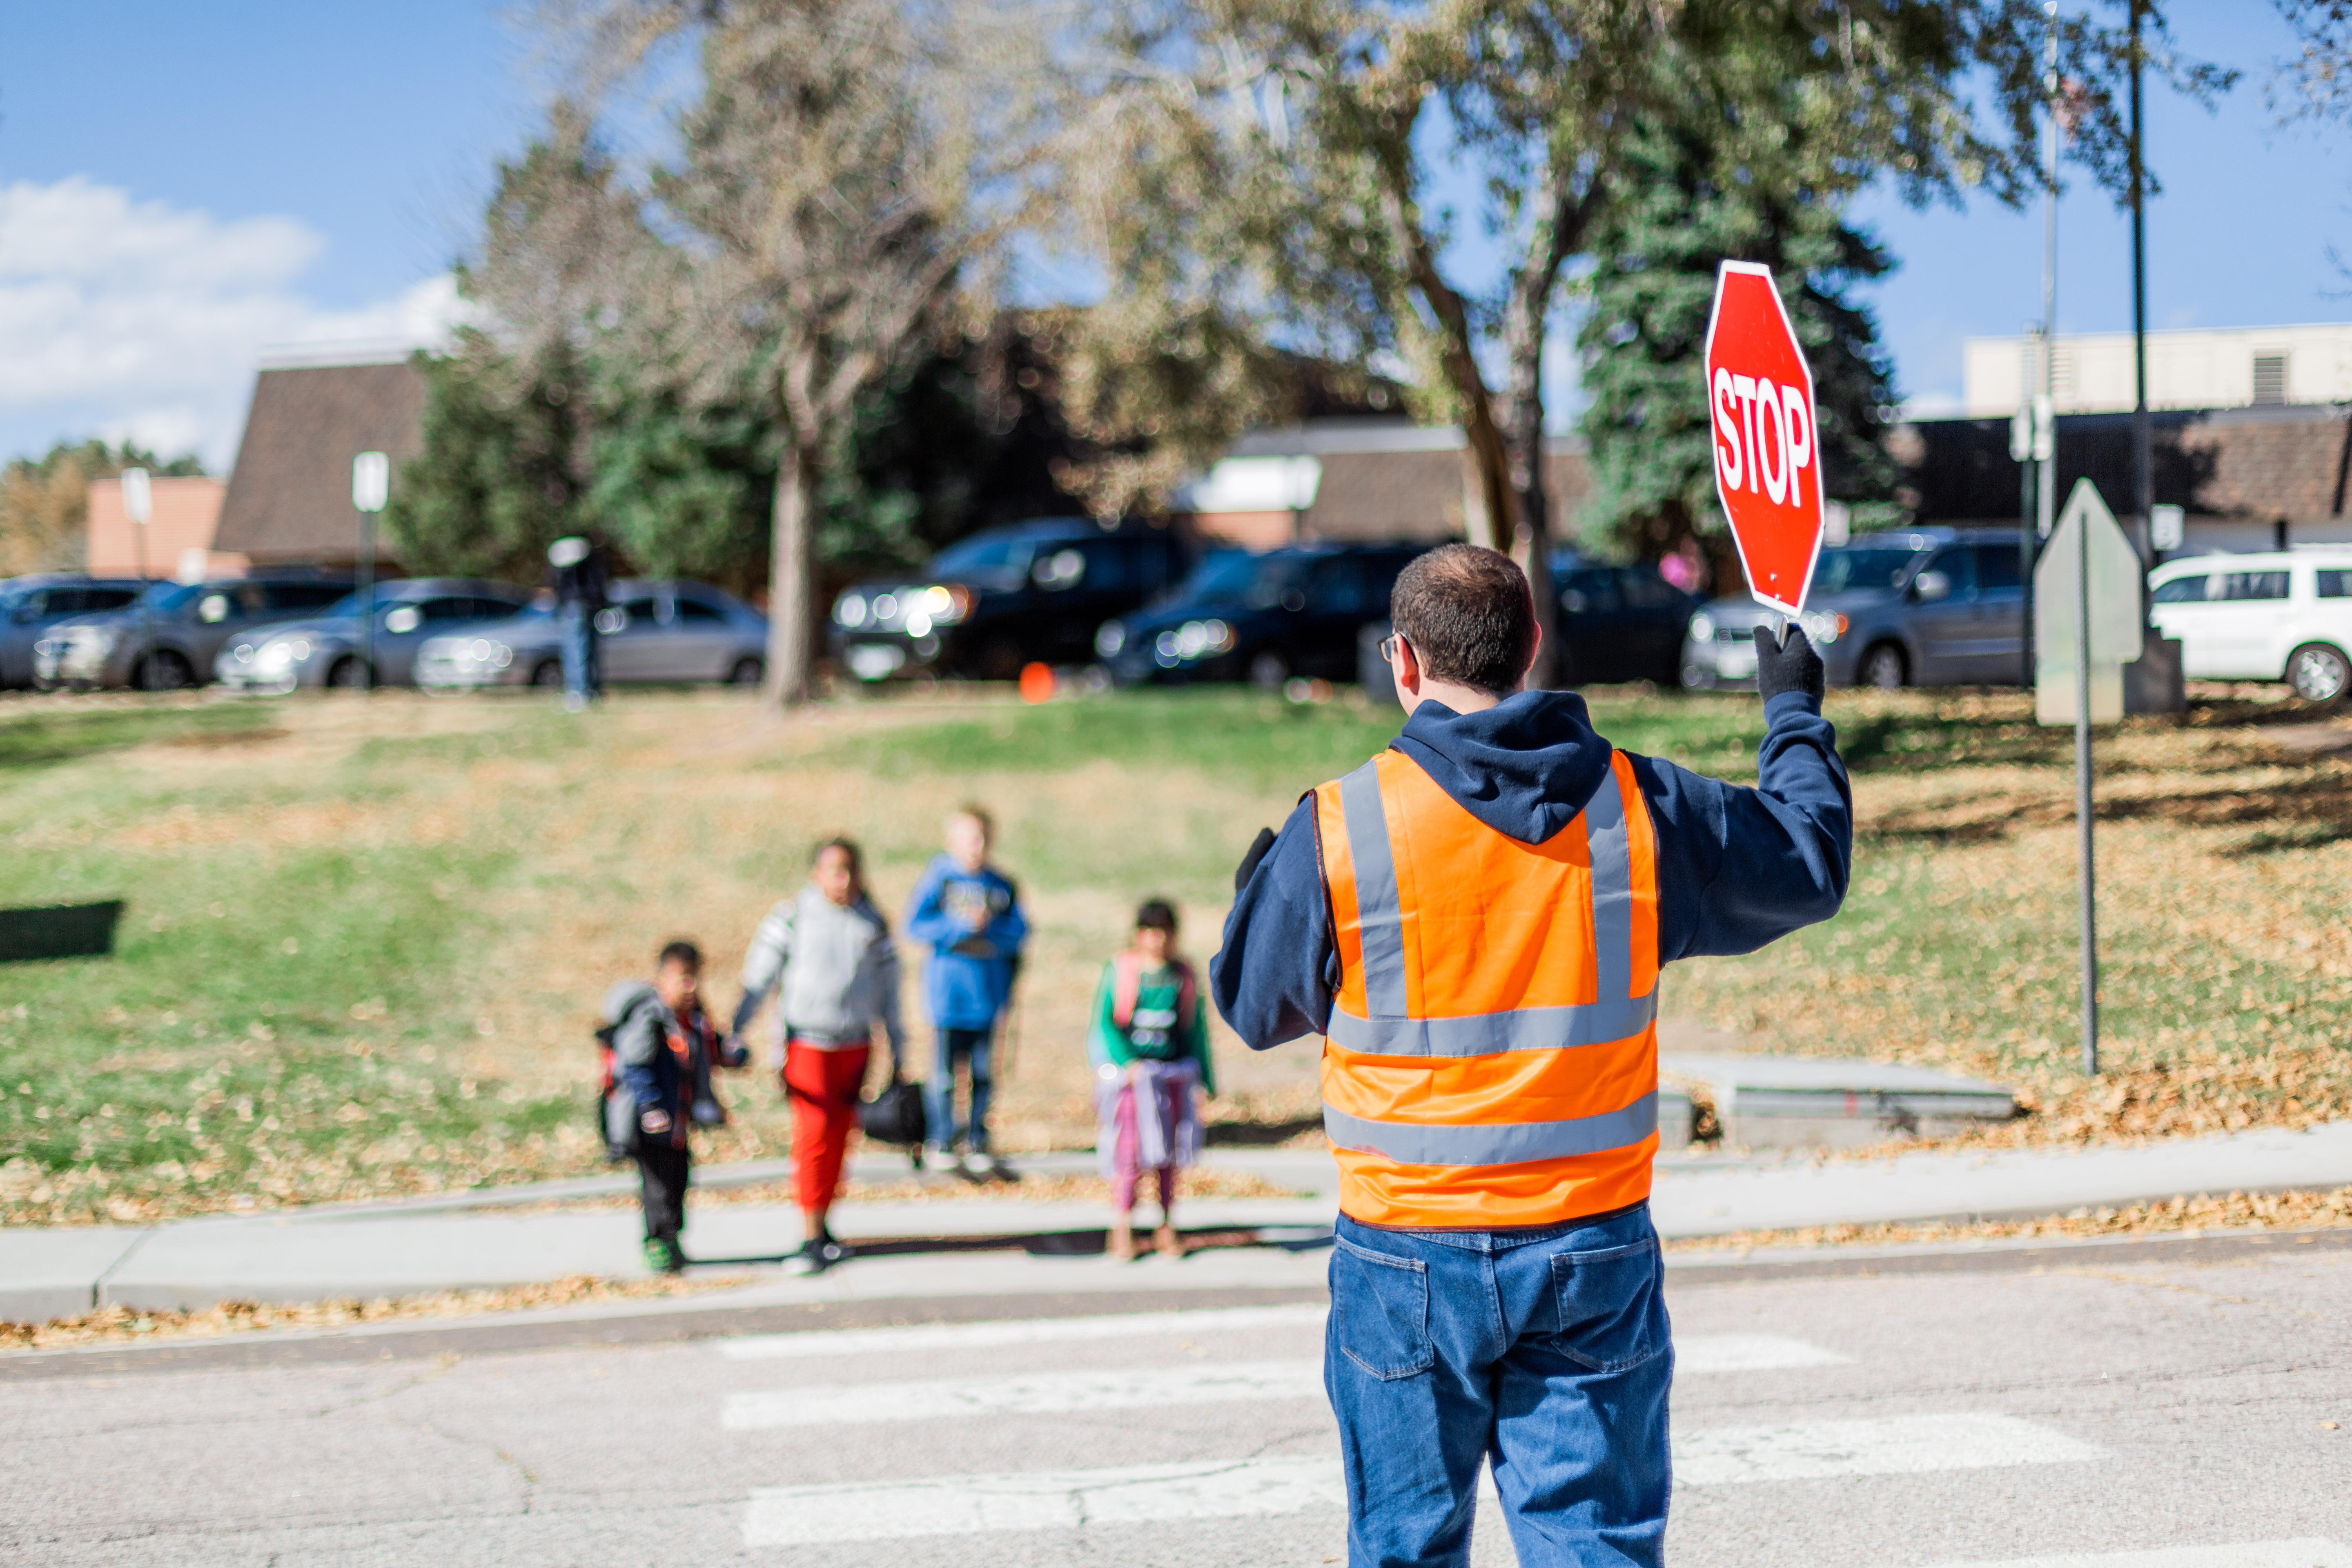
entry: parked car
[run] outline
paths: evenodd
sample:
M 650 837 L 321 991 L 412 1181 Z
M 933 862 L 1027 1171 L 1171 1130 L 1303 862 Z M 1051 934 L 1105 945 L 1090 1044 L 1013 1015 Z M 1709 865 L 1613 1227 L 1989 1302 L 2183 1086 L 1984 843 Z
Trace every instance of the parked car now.
M 222 579 L 188 584 L 158 583 L 121 608 L 79 616 L 53 626 L 35 647 L 35 683 L 43 688 L 175 689 L 201 683 L 213 668 L 223 643 L 258 624 L 322 608 L 352 591 L 350 579 L 305 576 Z
M 216 658 L 213 673 L 223 684 L 244 690 L 283 695 L 299 687 L 414 686 L 416 653 L 425 640 L 474 624 L 509 618 L 530 605 L 533 591 L 505 584 L 456 578 L 415 578 L 378 584 L 369 594 L 374 626 L 366 648 L 362 647 L 360 593 L 354 591 L 311 617 L 263 625 L 226 643 Z M 365 680 L 368 658 L 373 659 L 373 679 Z
M 2166 563 L 2150 573 L 2151 621 L 2163 635 L 2179 639 L 2185 677 L 2288 682 L 2297 695 L 2316 702 L 2336 702 L 2352 687 L 2352 546 L 2337 545 L 2276 552 L 2206 556 Z
M 34 682 L 35 646 L 58 622 L 89 613 L 115 609 L 131 603 L 148 584 L 138 579 L 96 578 L 78 574 L 41 574 L 0 581 L 0 689 L 30 687 Z
M 1345 680 L 1357 678 L 1359 633 L 1367 624 L 1385 619 L 1395 579 L 1408 563 L 1429 547 L 1422 544 L 1339 545 L 1318 543 L 1256 553 L 1229 551 L 1213 552 L 1165 600 L 1101 626 L 1094 647 L 1115 681 L 1125 686 L 1166 680 L 1246 679 L 1261 688 L 1274 689 L 1294 676 Z
M 1559 633 L 1564 647 L 1560 683 L 1565 686 L 1643 679 L 1671 686 L 1677 681 L 1686 628 L 1699 601 L 1670 584 L 1652 565 L 1613 566 L 1580 563 L 1555 566 L 1553 580 L 1560 608 Z
M 1007 679 L 1032 660 L 1064 666 L 1088 661 L 1097 626 L 1161 594 L 1183 575 L 1187 554 L 1182 541 L 1166 531 L 1131 525 L 1108 532 L 1089 520 L 1057 517 L 982 531 L 941 552 L 919 575 L 863 581 L 836 596 L 828 637 L 833 656 L 860 680 L 873 682 L 918 670 Z
M 1830 684 L 1886 687 L 2017 683 L 2022 679 L 2024 593 L 2016 534 L 2011 531 L 1934 528 L 1863 536 L 1821 552 L 1802 626 L 1823 659 Z M 1695 689 L 1752 684 L 1757 668 L 1753 638 L 1759 626 L 1778 624 L 1779 616 L 1743 595 L 1712 600 L 1691 617 L 1682 656 L 1682 684 Z
M 720 589 L 696 582 L 623 579 L 610 585 L 611 606 L 598 616 L 601 668 L 606 684 L 719 682 L 755 685 L 763 676 L 768 630 L 767 617 Z M 414 679 L 422 687 L 445 689 L 520 685 L 561 688 L 561 626 L 550 607 L 535 604 L 509 618 L 425 638 L 415 654 Z

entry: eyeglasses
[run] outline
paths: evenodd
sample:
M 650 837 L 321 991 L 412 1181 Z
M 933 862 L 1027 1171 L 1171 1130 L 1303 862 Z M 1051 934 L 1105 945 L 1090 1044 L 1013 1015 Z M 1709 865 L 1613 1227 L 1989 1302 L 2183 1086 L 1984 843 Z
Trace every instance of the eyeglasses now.
M 1400 635 L 1392 634 L 1379 641 L 1378 651 L 1384 661 L 1392 665 L 1396 663 L 1398 647 L 1403 641 Z

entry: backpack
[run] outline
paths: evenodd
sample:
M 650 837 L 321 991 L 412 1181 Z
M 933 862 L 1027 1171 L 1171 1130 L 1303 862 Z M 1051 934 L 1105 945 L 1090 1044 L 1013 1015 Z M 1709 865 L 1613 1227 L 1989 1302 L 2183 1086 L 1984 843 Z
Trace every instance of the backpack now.
M 889 1082 L 871 1098 L 860 1100 L 857 1108 L 860 1129 L 865 1137 L 875 1142 L 914 1149 L 924 1143 L 927 1134 L 927 1115 L 920 1087 L 899 1078 L 895 1064 Z
M 594 1031 L 598 1058 L 597 1088 L 593 1103 L 596 1138 L 609 1163 L 629 1159 L 630 1150 L 613 1142 L 609 1115 L 611 1100 L 618 1083 L 615 1037 L 626 1017 L 602 1026 Z

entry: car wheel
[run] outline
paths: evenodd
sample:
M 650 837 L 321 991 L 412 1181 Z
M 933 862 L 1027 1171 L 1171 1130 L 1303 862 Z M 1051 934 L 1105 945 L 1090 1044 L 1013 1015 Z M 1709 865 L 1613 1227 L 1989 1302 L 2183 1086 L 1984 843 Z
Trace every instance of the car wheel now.
M 532 668 L 528 684 L 535 688 L 547 689 L 557 689 L 562 687 L 563 682 L 562 670 L 560 661 L 547 658 Z
M 339 689 L 358 689 L 362 688 L 364 667 L 361 659 L 354 656 L 347 656 L 339 659 L 330 668 L 327 678 L 327 686 Z
M 1252 685 L 1263 691 L 1279 691 L 1291 674 L 1290 664 L 1278 653 L 1269 649 L 1261 651 L 1251 659 L 1247 668 L 1247 678 Z
M 1907 684 L 1907 661 L 1900 647 L 1893 643 L 1882 642 L 1871 647 L 1864 654 L 1859 666 L 1859 684 L 1883 689 L 1899 689 Z
M 142 690 L 175 690 L 194 685 L 194 672 L 187 660 L 175 651 L 163 648 L 141 660 L 134 674 L 133 685 Z
M 764 661 L 759 658 L 746 656 L 736 660 L 727 677 L 728 684 L 740 687 L 758 685 L 761 680 L 764 673 Z
M 2312 642 L 2296 648 L 2287 661 L 2287 679 L 2296 696 L 2316 703 L 2326 704 L 2338 700 L 2352 684 L 2352 661 L 2348 661 L 2345 652 L 2331 645 Z

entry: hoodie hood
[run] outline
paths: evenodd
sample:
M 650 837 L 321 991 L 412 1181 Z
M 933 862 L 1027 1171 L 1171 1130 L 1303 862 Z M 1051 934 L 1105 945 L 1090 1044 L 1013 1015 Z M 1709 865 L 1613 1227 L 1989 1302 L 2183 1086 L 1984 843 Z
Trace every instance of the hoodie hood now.
M 1541 690 L 1518 693 L 1488 710 L 1462 715 L 1435 700 L 1421 703 L 1393 745 L 1424 770 L 1453 799 L 1486 825 L 1522 843 L 1542 844 L 1562 829 L 1584 808 L 1609 773 L 1612 747 L 1592 729 L 1584 700 L 1574 692 Z
M 614 983 L 608 990 L 604 1000 L 604 1015 L 606 1025 L 619 1024 L 646 1001 L 651 999 L 658 1005 L 658 994 L 654 985 L 642 980 L 624 980 Z

